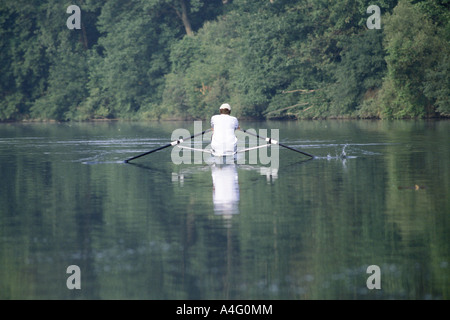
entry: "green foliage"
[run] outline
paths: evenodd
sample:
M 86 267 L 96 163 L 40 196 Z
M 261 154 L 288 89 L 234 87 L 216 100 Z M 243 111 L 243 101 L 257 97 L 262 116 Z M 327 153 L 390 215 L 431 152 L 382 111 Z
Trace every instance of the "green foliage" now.
M 293 34 L 292 29 L 296 29 L 297 20 L 286 12 L 272 12 L 269 7 L 261 11 L 240 16 L 240 23 L 236 29 L 239 36 L 236 40 L 237 47 L 236 52 L 238 57 L 231 68 L 233 73 L 233 95 L 234 103 L 241 107 L 243 116 L 260 117 L 267 109 L 276 107 L 271 105 L 273 97 L 280 91 L 289 86 L 290 82 L 294 79 L 298 62 L 290 56 L 292 41 L 300 36 Z
M 207 23 L 200 33 L 190 37 L 186 36 L 174 45 L 171 53 L 170 60 L 172 64 L 172 72 L 166 76 L 166 83 L 163 100 L 163 105 L 168 108 L 170 117 L 196 118 L 202 118 L 213 113 L 217 109 L 217 105 L 222 101 L 228 99 L 226 83 L 229 77 L 229 71 L 225 68 L 229 65 L 232 54 L 226 34 L 230 22 L 223 20 L 218 23 Z
M 8 120 L 26 117 L 34 100 L 44 93 L 48 71 L 48 60 L 45 55 L 44 49 L 34 32 L 37 27 L 38 21 L 38 17 L 41 12 L 41 7 L 28 2 L 18 1 L 13 2 L 9 1 L 0 3 L 0 45 L 1 51 L 0 60 L 0 120 Z
M 423 84 L 424 89 L 423 90 L 424 94 L 431 102 L 434 98 L 434 104 L 437 108 L 436 109 L 437 112 L 444 116 L 450 116 L 450 52 L 445 53 L 447 54 L 441 56 L 437 62 L 435 68 L 431 68 L 426 71 L 425 76 L 425 80 Z M 447 49 L 448 52 L 448 46 Z
M 369 0 L 347 0 L 336 2 L 309 0 L 252 1 L 248 0 L 136 0 L 124 2 L 100 0 L 72 1 L 81 8 L 81 30 L 69 30 L 66 26 L 68 4 L 56 0 L 30 1 L 4 0 L 0 5 L 0 121 L 28 119 L 85 120 L 100 118 L 144 119 L 209 118 L 224 101 L 232 103 L 234 115 L 252 118 L 401 117 L 448 116 L 450 112 L 449 95 L 450 17 L 447 0 L 418 1 L 400 0 L 383 0 L 376 3 L 381 9 L 381 30 L 367 30 Z
M 335 82 L 329 87 L 328 92 L 332 106 L 330 109 L 335 115 L 354 115 L 356 111 L 361 104 L 366 94 L 372 92 L 381 86 L 382 82 L 382 78 L 386 70 L 386 66 L 382 44 L 382 32 L 378 30 L 371 30 L 361 34 L 353 36 L 346 41 L 341 42 L 343 47 L 340 54 L 341 58 L 341 62 L 335 65 L 334 72 Z
M 445 76 L 441 75 L 437 68 L 445 68 L 443 62 L 447 59 L 449 51 L 449 43 L 438 26 L 431 21 L 421 9 L 421 4 L 415 5 L 405 0 L 400 2 L 391 15 L 385 19 L 385 46 L 387 53 L 386 58 L 388 73 L 384 82 L 381 102 L 384 115 L 389 118 L 422 117 L 434 114 L 434 108 L 429 108 L 437 102 L 440 109 L 445 113 L 448 96 L 448 76 L 445 84 Z M 447 98 L 442 96 L 447 93 Z

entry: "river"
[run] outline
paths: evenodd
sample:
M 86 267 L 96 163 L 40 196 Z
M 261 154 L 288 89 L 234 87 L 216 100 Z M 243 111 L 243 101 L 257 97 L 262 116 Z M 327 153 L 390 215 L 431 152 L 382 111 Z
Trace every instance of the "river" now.
M 138 299 L 167 300 L 190 299 L 304 300 L 327 299 L 450 299 L 450 147 L 449 142 L 450 122 L 442 120 L 378 121 L 356 120 L 317 120 L 313 121 L 261 122 L 241 121 L 241 128 L 250 129 L 261 136 L 272 136 L 285 145 L 315 155 L 314 159 L 279 145 L 239 154 L 237 163 L 216 163 L 205 153 L 170 146 L 124 164 L 124 160 L 170 143 L 177 133 L 193 135 L 200 127 L 207 130 L 207 122 L 2 123 L 0 130 L 0 299 Z M 185 141 L 184 145 L 197 148 L 208 148 L 210 133 L 202 138 Z M 242 132 L 237 132 L 242 148 L 267 142 L 250 139 Z

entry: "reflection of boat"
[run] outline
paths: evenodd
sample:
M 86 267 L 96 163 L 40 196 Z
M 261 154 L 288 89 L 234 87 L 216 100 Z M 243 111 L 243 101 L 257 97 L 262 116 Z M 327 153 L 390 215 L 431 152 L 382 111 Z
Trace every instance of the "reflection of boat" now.
M 224 217 L 230 217 L 231 215 L 239 213 L 239 205 L 240 195 L 238 181 L 237 164 L 213 164 L 211 167 L 212 178 L 213 182 L 213 201 L 215 214 L 224 215 Z

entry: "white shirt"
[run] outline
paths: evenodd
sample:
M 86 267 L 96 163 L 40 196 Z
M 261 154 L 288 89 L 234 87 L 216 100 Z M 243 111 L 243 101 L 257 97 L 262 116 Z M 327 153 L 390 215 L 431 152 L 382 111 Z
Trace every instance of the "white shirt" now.
M 219 115 L 214 115 L 211 119 L 211 127 L 214 129 L 211 144 L 212 149 L 217 153 L 221 154 L 232 153 L 236 151 L 237 139 L 235 135 L 235 131 L 239 126 L 237 118 L 226 114 L 221 114 Z

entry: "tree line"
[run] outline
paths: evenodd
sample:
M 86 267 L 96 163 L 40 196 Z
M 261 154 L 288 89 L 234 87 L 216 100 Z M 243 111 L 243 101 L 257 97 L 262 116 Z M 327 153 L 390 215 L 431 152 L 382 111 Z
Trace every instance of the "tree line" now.
M 216 112 L 222 102 L 231 103 L 235 115 L 245 118 L 280 119 L 355 118 L 407 118 L 448 117 L 450 113 L 450 82 L 449 78 L 450 56 L 450 0 L 345 0 L 332 2 L 323 0 L 135 0 L 128 1 L 80 0 L 68 2 L 55 0 L 3 0 L 0 5 L 0 121 L 40 120 L 75 121 L 98 119 L 206 119 Z M 70 14 L 65 11 L 71 4 L 81 8 L 80 29 L 71 29 L 66 26 Z M 380 28 L 370 29 L 367 22 L 371 15 L 367 10 L 372 4 L 380 8 Z

